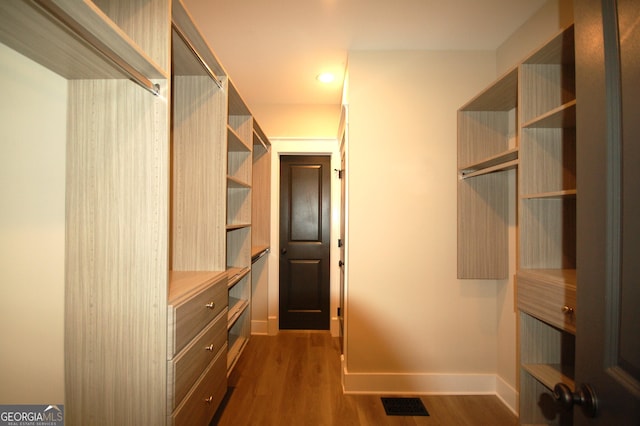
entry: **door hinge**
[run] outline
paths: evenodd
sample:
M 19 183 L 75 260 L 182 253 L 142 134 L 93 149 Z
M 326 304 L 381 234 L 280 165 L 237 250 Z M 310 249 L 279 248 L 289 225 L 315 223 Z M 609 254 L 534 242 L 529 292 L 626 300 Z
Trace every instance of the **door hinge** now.
M 343 243 L 342 244 L 342 239 L 338 239 L 338 247 L 342 247 Z
M 337 307 L 337 316 L 340 317 L 341 313 L 341 308 L 339 307 Z
M 339 267 L 343 267 L 345 263 L 341 260 L 339 260 Z

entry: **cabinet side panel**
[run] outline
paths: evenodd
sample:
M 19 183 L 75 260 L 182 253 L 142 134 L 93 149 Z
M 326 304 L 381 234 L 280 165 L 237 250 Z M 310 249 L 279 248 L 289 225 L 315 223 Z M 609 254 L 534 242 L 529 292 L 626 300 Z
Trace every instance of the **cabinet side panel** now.
M 173 270 L 207 270 L 212 271 L 225 269 L 225 254 L 226 186 L 226 148 L 225 144 L 226 130 L 224 119 L 226 112 L 226 100 L 224 94 L 209 77 L 176 77 L 174 79 L 173 120 L 173 142 L 172 146 L 173 160 L 173 175 L 172 260 Z
M 484 175 L 459 181 L 458 186 L 458 278 L 493 279 L 507 279 L 508 269 L 508 184 L 509 171 Z
M 253 247 L 269 246 L 270 242 L 270 229 L 271 223 L 270 219 L 271 161 L 271 152 L 259 147 L 254 149 L 253 156 L 253 172 L 252 195 L 252 243 Z
M 65 343 L 66 411 L 68 424 L 164 424 L 166 412 L 166 346 L 168 258 L 167 251 L 168 219 L 168 114 L 166 101 L 161 97 L 154 97 L 126 79 L 69 82 L 69 112 L 68 119 Z

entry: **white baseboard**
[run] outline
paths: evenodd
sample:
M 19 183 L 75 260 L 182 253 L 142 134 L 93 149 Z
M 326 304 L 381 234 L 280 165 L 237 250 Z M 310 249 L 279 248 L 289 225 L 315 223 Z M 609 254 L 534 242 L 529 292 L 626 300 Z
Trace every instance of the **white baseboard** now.
M 496 378 L 496 395 L 504 404 L 508 408 L 518 417 L 519 411 L 518 403 L 519 399 L 519 395 L 516 389 L 506 382 L 498 375 Z
M 254 335 L 268 335 L 268 321 L 264 321 L 252 320 L 251 323 L 251 334 Z
M 337 317 L 332 317 L 330 321 L 330 328 L 331 336 L 334 337 L 340 337 L 340 327 L 339 318 Z
M 451 395 L 496 394 L 496 374 L 450 374 L 408 373 L 349 373 L 343 364 L 342 375 L 344 392 L 350 394 L 434 394 Z

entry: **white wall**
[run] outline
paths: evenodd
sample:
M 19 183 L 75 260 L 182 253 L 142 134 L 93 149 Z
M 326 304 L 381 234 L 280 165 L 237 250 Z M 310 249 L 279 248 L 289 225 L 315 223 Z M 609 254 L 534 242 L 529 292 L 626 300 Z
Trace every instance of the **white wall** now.
M 2 131 L 0 146 L 0 197 L 2 204 L 0 211 L 0 271 L 2 283 L 0 287 L 0 404 L 62 404 L 64 400 L 64 355 L 63 348 L 65 213 L 65 160 L 67 84 L 65 80 L 0 44 L 0 127 Z
M 341 109 L 340 105 L 302 105 L 298 104 L 290 105 L 258 105 L 250 105 L 252 111 L 263 130 L 271 138 L 300 138 L 303 144 L 311 139 L 320 139 L 335 138 L 338 128 Z
M 349 254 L 345 378 L 345 390 L 354 392 L 495 393 L 498 282 L 456 279 L 456 109 L 496 78 L 495 52 L 485 52 L 367 51 L 351 53 L 349 59 L 349 232 L 347 240 Z

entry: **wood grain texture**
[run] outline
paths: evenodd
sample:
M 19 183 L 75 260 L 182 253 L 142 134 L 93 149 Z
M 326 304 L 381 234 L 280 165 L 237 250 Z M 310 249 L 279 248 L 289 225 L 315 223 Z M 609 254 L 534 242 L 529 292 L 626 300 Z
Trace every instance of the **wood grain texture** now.
M 527 128 L 522 130 L 521 138 L 520 157 L 521 164 L 520 171 L 520 194 L 524 196 L 532 194 L 576 189 L 576 133 L 575 128 L 560 129 L 536 128 Z
M 169 415 L 184 398 L 200 376 L 221 350 L 227 345 L 227 312 L 225 308 L 219 315 L 174 358 L 168 362 L 168 407 Z
M 458 111 L 458 168 L 462 170 L 470 168 L 474 165 L 493 157 L 500 156 L 511 149 L 511 140 L 515 138 L 515 113 L 500 111 Z
M 262 250 L 270 245 L 270 237 L 271 217 L 270 213 L 271 207 L 270 203 L 271 197 L 271 153 L 269 141 L 264 134 L 258 137 L 258 133 L 254 133 L 253 156 L 251 217 L 252 229 L 252 247 L 262 247 Z M 262 141 L 268 144 L 266 148 L 262 145 Z M 252 257 L 257 250 L 252 248 Z M 254 122 L 254 128 L 258 124 Z
M 508 208 L 509 190 L 507 172 L 499 172 L 458 181 L 458 231 L 457 235 L 458 243 L 458 278 L 495 279 L 502 279 L 507 278 L 508 270 Z
M 82 79 L 105 78 L 113 79 L 124 78 L 123 74 L 112 66 L 102 55 L 82 41 L 68 32 L 65 27 L 34 6 L 30 2 L 22 1 L 1 1 L 0 6 L 0 41 L 10 47 L 63 77 L 69 79 Z
M 179 426 L 183 426 L 206 425 L 214 415 L 216 409 L 225 395 L 227 382 L 226 377 L 226 368 L 227 348 L 225 345 L 205 371 L 198 381 L 169 418 L 168 424 Z
M 193 46 L 212 71 L 216 74 L 219 79 L 227 80 L 227 73 L 208 43 L 194 24 L 195 22 L 186 8 L 182 0 L 172 0 L 171 21 L 174 26 L 178 27 L 181 32 L 187 37 Z M 202 75 L 200 72 L 196 75 Z
M 185 293 L 185 297 L 177 297 L 169 301 L 168 310 L 168 331 L 167 347 L 168 359 L 179 352 L 208 324 L 223 310 L 228 307 L 228 295 L 226 283 L 226 275 L 216 275 L 216 281 L 207 281 L 202 285 L 194 278 L 202 276 L 198 275 L 189 281 L 193 284 L 194 290 Z M 207 304 L 213 304 L 213 307 L 208 307 Z
M 226 181 L 226 125 L 225 121 L 226 101 L 224 92 L 219 89 L 208 76 L 175 76 L 173 86 L 173 137 L 172 152 L 173 156 L 172 197 L 173 212 L 172 221 L 172 264 L 174 270 L 213 271 L 225 269 Z
M 520 203 L 520 268 L 531 269 L 575 269 L 576 265 L 576 198 L 556 198 L 522 199 Z
M 162 98 L 154 96 L 125 80 L 69 81 L 69 95 L 67 159 L 65 340 L 66 420 L 68 424 L 162 424 L 166 417 L 167 302 L 168 284 L 168 181 L 169 177 L 168 106 Z
M 572 334 L 576 333 L 576 299 L 575 270 L 571 270 L 573 277 L 573 284 L 561 279 L 555 280 L 555 275 L 540 273 L 527 273 L 530 271 L 520 269 L 517 276 L 517 301 L 518 309 Z M 564 311 L 565 306 L 573 310 L 569 312 Z
M 494 396 L 438 396 L 432 395 L 420 397 L 429 412 L 430 417 L 404 417 L 386 416 L 379 397 L 388 395 L 347 395 L 342 392 L 340 369 L 340 347 L 338 338 L 332 338 L 329 332 L 280 332 L 277 336 L 252 336 L 229 379 L 230 392 L 227 403 L 216 415 L 212 424 L 226 426 L 302 424 L 311 425 L 420 425 L 517 426 L 517 418 Z
M 534 65 L 522 65 L 520 85 L 521 85 L 521 93 L 520 102 L 521 122 L 525 123 L 535 119 L 562 105 L 575 100 L 575 69 L 573 64 L 536 64 Z
M 463 111 L 507 111 L 517 107 L 518 76 L 518 68 L 515 67 L 509 70 L 471 100 L 459 109 Z
M 167 76 L 170 72 L 170 33 L 168 29 L 171 23 L 169 2 L 165 0 L 54 0 L 68 13 L 72 13 L 76 16 L 87 17 L 81 23 L 94 31 L 97 37 L 123 52 L 120 56 L 128 63 L 132 64 L 146 75 L 151 75 L 153 69 L 157 69 Z M 111 20 L 116 30 L 104 26 L 103 22 Z M 138 47 L 132 52 L 127 52 L 126 44 Z M 121 32 L 120 37 L 113 37 L 110 32 Z M 154 68 L 147 69 L 144 62 L 151 64 Z M 121 39 L 127 42 L 123 47 L 119 46 Z M 91 11 L 95 14 L 95 19 L 91 19 L 94 15 L 87 11 Z M 137 58 L 138 54 L 143 58 Z
M 521 370 L 520 391 L 520 419 L 522 423 L 571 424 L 570 420 L 562 417 L 567 415 L 560 412 L 551 395 L 551 389 L 547 386 L 557 379 L 561 380 L 570 386 L 574 386 L 575 337 L 521 312 L 520 317 Z
M 250 267 L 251 261 L 251 228 L 247 226 L 240 228 L 227 231 L 227 266 L 230 268 L 245 268 Z

